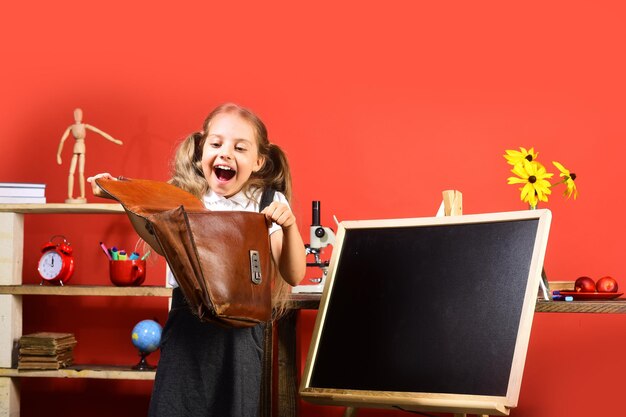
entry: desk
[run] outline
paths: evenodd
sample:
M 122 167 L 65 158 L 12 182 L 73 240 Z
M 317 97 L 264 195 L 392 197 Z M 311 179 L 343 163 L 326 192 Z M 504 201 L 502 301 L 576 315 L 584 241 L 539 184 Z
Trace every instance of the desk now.
M 322 294 L 291 294 L 288 306 L 289 311 L 272 326 L 268 326 L 269 330 L 266 336 L 266 351 L 273 353 L 267 356 L 276 363 L 277 383 L 273 384 L 272 362 L 266 361 L 264 386 L 261 413 L 261 417 L 298 417 L 298 397 L 299 359 L 296 347 L 297 325 L 299 310 L 318 309 Z M 576 301 L 570 302 L 537 300 L 535 311 L 549 313 L 609 313 L 626 314 L 626 298 L 617 300 L 587 301 Z M 271 343 L 275 338 L 276 344 Z M 271 394 L 277 391 L 276 395 Z M 272 386 L 276 387 L 273 391 Z
M 297 323 L 300 310 L 311 309 L 316 310 L 319 306 L 321 294 L 291 294 L 287 305 L 288 311 L 272 326 L 266 327 L 265 344 L 266 357 L 264 363 L 264 378 L 261 397 L 261 417 L 293 417 L 298 416 L 298 407 L 299 397 L 298 393 L 299 363 L 296 340 L 297 334 Z M 274 371 L 278 372 L 274 379 Z

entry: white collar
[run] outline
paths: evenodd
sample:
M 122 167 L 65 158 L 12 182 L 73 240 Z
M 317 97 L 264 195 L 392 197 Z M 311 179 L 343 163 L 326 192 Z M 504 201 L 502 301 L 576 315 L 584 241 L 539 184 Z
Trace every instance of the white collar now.
M 232 196 L 227 198 L 216 194 L 213 190 L 209 190 L 203 199 L 206 207 L 208 208 L 212 205 L 220 204 L 233 205 L 239 206 L 243 209 L 247 208 L 249 205 L 255 203 L 251 199 L 247 197 L 245 192 L 243 190 Z

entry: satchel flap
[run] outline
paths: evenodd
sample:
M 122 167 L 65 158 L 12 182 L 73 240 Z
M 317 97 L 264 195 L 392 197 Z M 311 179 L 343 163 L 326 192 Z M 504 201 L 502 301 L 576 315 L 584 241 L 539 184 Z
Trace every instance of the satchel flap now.
M 140 237 L 158 253 L 163 255 L 163 250 L 154 236 L 149 220 L 151 215 L 184 206 L 188 212 L 208 212 L 201 200 L 192 194 L 166 182 L 141 179 L 134 179 L 124 178 L 117 180 L 98 178 L 95 182 L 103 191 L 122 204 L 129 217 L 133 226 Z
M 126 209 L 144 217 L 154 213 L 174 209 L 182 205 L 187 212 L 207 211 L 201 200 L 192 194 L 166 182 L 141 179 L 134 179 L 124 178 L 117 180 L 100 178 L 95 181 L 101 189 L 112 197 L 120 202 Z

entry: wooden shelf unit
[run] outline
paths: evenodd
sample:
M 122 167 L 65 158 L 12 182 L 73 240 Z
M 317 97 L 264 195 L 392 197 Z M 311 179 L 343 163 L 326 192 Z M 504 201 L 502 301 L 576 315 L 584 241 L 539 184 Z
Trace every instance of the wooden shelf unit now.
M 129 287 L 101 286 L 80 286 L 22 285 L 23 248 L 24 236 L 24 216 L 34 214 L 121 214 L 125 212 L 120 204 L 0 204 L 0 416 L 18 417 L 20 410 L 20 400 L 17 379 L 27 377 L 116 379 L 133 380 L 154 380 L 155 371 L 136 371 L 129 367 L 110 365 L 77 365 L 58 370 L 17 370 L 15 348 L 22 334 L 22 304 L 24 295 L 63 296 L 145 296 L 171 297 L 171 288 L 152 286 Z

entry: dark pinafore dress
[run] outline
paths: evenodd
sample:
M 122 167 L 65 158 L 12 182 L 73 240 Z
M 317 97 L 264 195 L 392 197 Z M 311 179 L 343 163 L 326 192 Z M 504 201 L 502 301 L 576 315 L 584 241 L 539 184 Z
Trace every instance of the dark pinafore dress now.
M 161 346 L 161 353 L 150 402 L 149 417 L 258 417 L 264 348 L 264 324 L 248 328 L 232 328 L 201 321 L 193 315 L 180 289 L 174 288 L 171 309 L 162 333 Z M 260 205 L 260 211 L 272 201 L 274 192 L 270 191 L 263 193 Z

